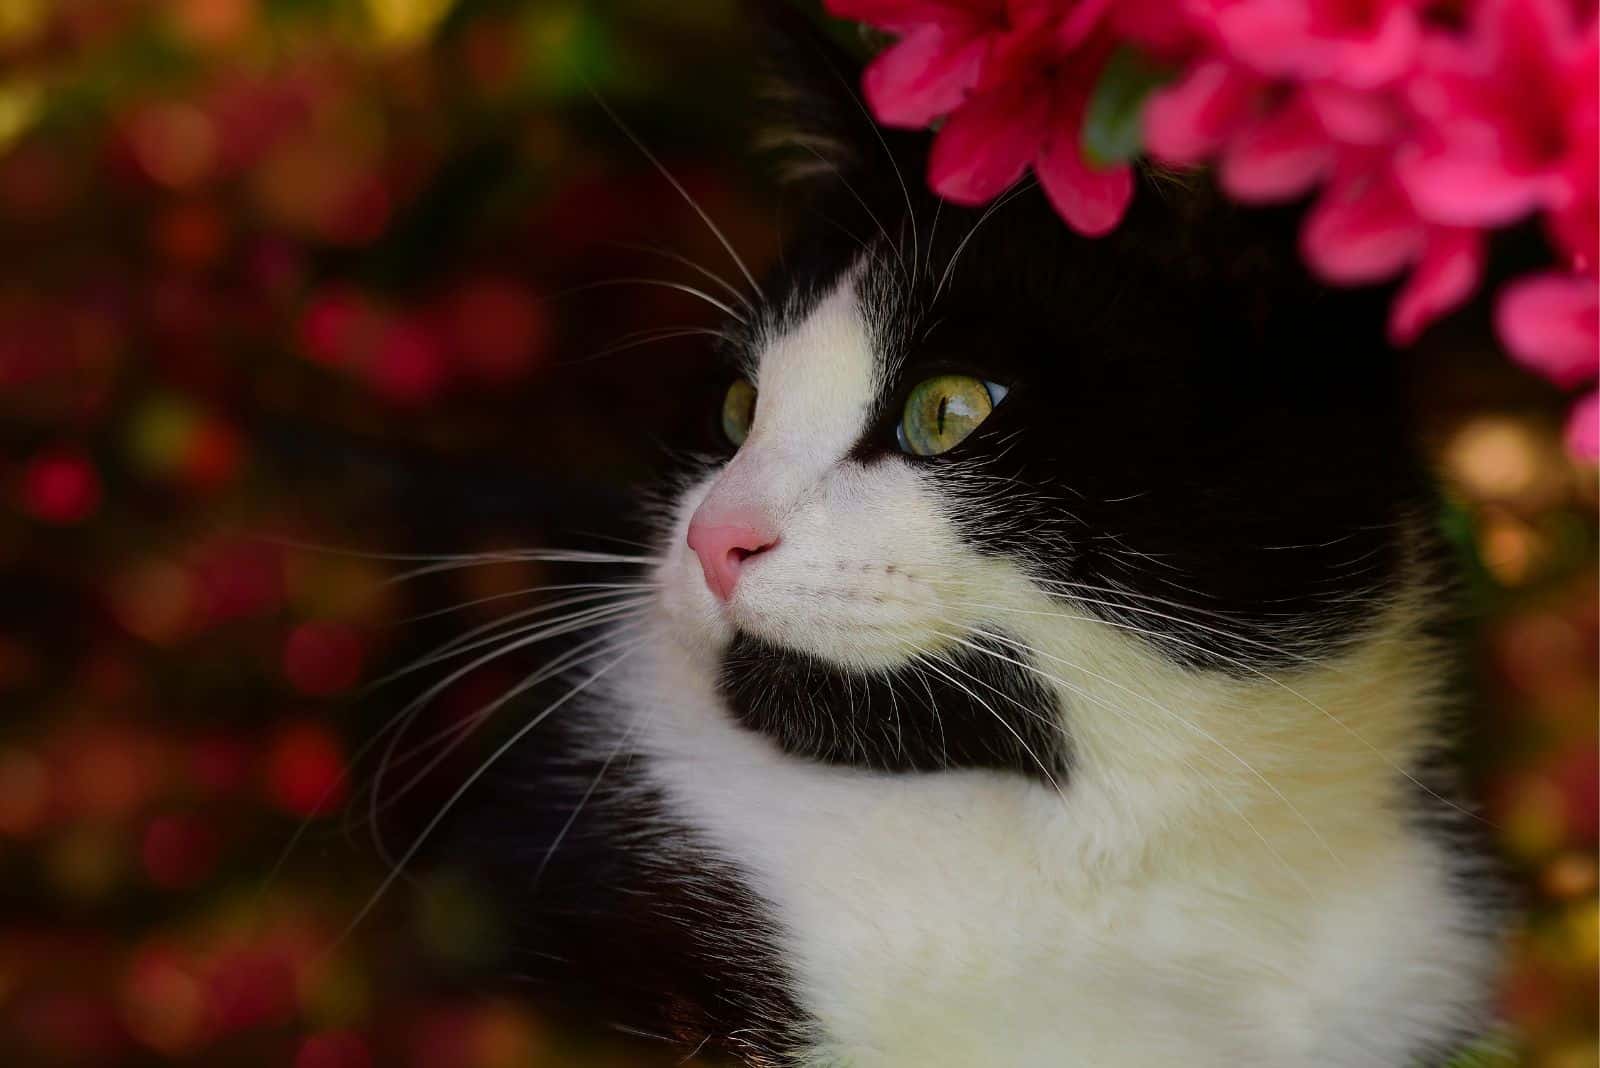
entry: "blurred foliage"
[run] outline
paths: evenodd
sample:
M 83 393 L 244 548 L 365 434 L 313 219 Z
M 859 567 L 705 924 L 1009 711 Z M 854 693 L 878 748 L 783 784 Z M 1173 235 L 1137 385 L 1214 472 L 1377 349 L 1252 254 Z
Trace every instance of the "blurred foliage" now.
M 782 208 L 743 148 L 750 121 L 749 46 L 729 1 L 683 4 L 408 0 L 0 0 L 0 671 L 0 1063 L 24 1065 L 409 1065 L 448 1068 L 644 1062 L 639 1048 L 569 1034 L 519 1002 L 465 993 L 460 979 L 493 954 L 498 934 L 470 885 L 445 873 L 396 887 L 348 938 L 341 937 L 378 882 L 348 765 L 413 685 L 356 700 L 360 688 L 446 638 L 498 617 L 512 595 L 551 577 L 540 564 L 510 559 L 391 582 L 410 563 L 296 547 L 309 542 L 388 552 L 472 552 L 533 543 L 585 546 L 635 513 L 628 490 L 662 469 L 661 443 L 693 441 L 714 409 L 716 378 L 702 342 L 712 311 L 670 286 L 609 284 L 624 277 L 703 282 L 677 255 L 734 276 L 715 240 L 589 97 L 590 86 L 614 105 L 754 263 L 772 256 Z M 1554 392 L 1514 372 L 1478 340 L 1445 333 L 1425 369 L 1420 409 L 1449 492 L 1446 523 L 1469 562 L 1471 615 L 1459 636 L 1474 788 L 1528 907 L 1501 999 L 1525 1064 L 1594 1065 L 1597 944 L 1595 478 L 1561 454 Z M 491 666 L 446 689 L 424 723 L 447 729 L 507 685 Z M 416 615 L 481 601 L 433 621 Z

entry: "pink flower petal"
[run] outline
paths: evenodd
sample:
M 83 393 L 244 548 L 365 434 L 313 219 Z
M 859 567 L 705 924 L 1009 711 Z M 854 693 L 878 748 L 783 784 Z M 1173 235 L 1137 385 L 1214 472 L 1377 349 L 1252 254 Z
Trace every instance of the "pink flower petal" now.
M 1401 192 L 1378 163 L 1365 169 L 1349 168 L 1334 180 L 1308 214 L 1301 235 L 1301 251 L 1309 266 L 1321 278 L 1339 284 L 1363 284 L 1386 280 L 1422 253 L 1426 236 L 1425 227 L 1417 220 Z
M 1501 294 L 1494 312 L 1497 332 L 1514 359 L 1556 383 L 1570 388 L 1594 377 L 1600 368 L 1600 287 L 1592 276 L 1547 273 L 1528 277 L 1510 285 Z
M 1078 0 L 1077 4 L 1071 6 L 1057 27 L 1057 43 L 1064 49 L 1071 49 L 1081 43 L 1101 22 L 1112 5 L 1112 0 Z
M 1414 144 L 1397 153 L 1396 172 L 1419 213 L 1432 222 L 1455 226 L 1498 226 L 1517 220 L 1544 202 L 1556 186 L 1548 172 L 1513 174 L 1500 159 L 1484 155 L 1423 148 Z
M 1587 190 L 1574 198 L 1562 209 L 1550 213 L 1547 217 L 1548 228 L 1552 237 L 1567 258 L 1567 266 L 1576 271 L 1593 272 L 1600 263 L 1600 200 L 1591 184 Z
M 1293 199 L 1309 191 L 1334 164 L 1334 146 L 1304 99 L 1298 95 L 1241 127 L 1224 149 L 1220 172 L 1220 183 L 1228 194 L 1239 201 L 1260 203 Z
M 1000 12 L 989 20 L 990 24 L 997 25 L 1005 24 L 1015 30 L 1029 32 L 1041 30 L 1057 19 L 1060 13 L 1060 0 L 1001 0 L 1001 2 L 991 2 L 989 6 L 996 8 Z
M 1406 98 L 1420 121 L 1416 133 L 1399 158 L 1400 175 L 1421 215 L 1444 225 L 1493 226 L 1507 224 L 1540 207 L 1560 210 L 1571 200 L 1573 185 L 1584 185 L 1588 177 L 1575 173 L 1590 137 L 1584 132 L 1586 110 L 1592 116 L 1596 74 L 1588 47 L 1592 27 L 1579 31 L 1567 0 L 1481 0 L 1471 8 L 1469 25 L 1464 35 L 1435 33 L 1423 49 L 1419 69 L 1406 85 Z
M 1400 132 L 1403 119 L 1395 103 L 1388 94 L 1360 91 L 1332 82 L 1308 83 L 1303 90 L 1305 100 L 1329 135 L 1339 141 L 1349 144 L 1372 146 L 1392 142 Z
M 1035 170 L 1048 198 L 1061 216 L 1076 232 L 1091 237 L 1102 236 L 1114 229 L 1121 220 L 1132 197 L 1133 179 L 1131 167 L 1125 164 L 1103 169 L 1096 168 L 1082 157 L 1082 106 L 1064 113 L 1035 165 Z
M 1373 33 L 1364 39 L 1347 39 L 1333 54 L 1326 75 L 1354 89 L 1373 89 L 1393 81 L 1405 72 L 1415 60 L 1421 36 L 1421 26 L 1414 8 L 1403 5 L 1392 5 L 1382 15 Z
M 957 203 L 973 205 L 988 201 L 1014 183 L 1034 158 L 1048 133 L 1049 101 L 1025 87 L 1014 91 L 1000 90 L 975 95 L 950 116 L 934 140 L 929 163 L 929 183 L 936 193 Z
M 1592 392 L 1577 401 L 1570 412 L 1565 433 L 1566 444 L 1570 452 L 1577 457 L 1592 463 L 1600 459 L 1600 392 Z
M 1482 237 L 1476 230 L 1439 228 L 1429 234 L 1425 250 L 1409 278 L 1396 297 L 1391 313 L 1388 333 L 1395 345 L 1408 345 L 1435 319 L 1465 302 L 1481 281 L 1484 264 L 1484 251 Z
M 1214 36 L 1231 57 L 1265 76 L 1295 80 L 1332 79 L 1357 89 L 1370 89 L 1392 82 L 1413 64 L 1421 34 L 1415 0 L 1350 3 L 1345 0 L 1189 0 L 1185 6 L 1196 26 Z
M 1118 0 L 1107 13 L 1115 35 L 1136 45 L 1149 54 L 1170 59 L 1180 59 L 1196 43 L 1194 30 L 1184 13 L 1183 5 L 1172 0 Z
M 1491 68 L 1509 72 L 1519 66 L 1548 69 L 1569 57 L 1576 40 L 1575 5 L 1563 0 L 1481 0 L 1472 12 L 1472 35 Z
M 1276 77 L 1294 74 L 1302 61 L 1309 31 L 1309 12 L 1305 3 L 1261 2 L 1231 2 L 1227 0 L 1198 0 L 1187 5 L 1196 24 L 1214 33 L 1232 57 L 1260 73 Z
M 1241 68 L 1222 59 L 1199 60 L 1175 83 L 1154 93 L 1146 106 L 1144 124 L 1146 148 L 1153 158 L 1168 164 L 1181 166 L 1197 163 L 1217 150 L 1241 119 L 1250 103 L 1262 89 L 1263 81 Z
M 977 80 L 989 46 L 982 38 L 965 37 L 939 25 L 924 25 L 912 31 L 870 63 L 863 76 L 863 88 L 874 115 L 886 125 L 918 129 L 958 107 Z
M 1571 192 L 1565 201 L 1554 206 L 1547 220 L 1552 235 L 1573 269 L 1592 273 L 1600 262 L 1600 19 L 1587 29 L 1583 46 L 1570 73 L 1572 91 L 1569 97 L 1566 134 L 1569 148 L 1567 189 Z

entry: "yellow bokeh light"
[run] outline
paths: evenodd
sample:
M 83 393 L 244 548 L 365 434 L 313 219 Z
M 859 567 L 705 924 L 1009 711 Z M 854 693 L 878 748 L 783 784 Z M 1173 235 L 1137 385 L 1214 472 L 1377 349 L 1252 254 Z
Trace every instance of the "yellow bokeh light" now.
M 40 86 L 33 82 L 12 81 L 0 83 L 0 153 L 4 152 L 28 130 L 40 115 L 45 96 Z
M 47 16 L 55 6 L 52 0 L 0 0 L 0 45 L 16 45 L 32 39 L 43 29 Z
M 368 17 L 379 44 L 387 47 L 402 48 L 414 45 L 424 40 L 452 8 L 455 0 L 365 0 Z
M 1446 449 L 1445 458 L 1450 475 L 1474 498 L 1481 501 L 1522 502 L 1547 490 L 1550 479 L 1549 449 L 1527 425 L 1505 417 L 1485 417 L 1471 420 L 1454 433 Z

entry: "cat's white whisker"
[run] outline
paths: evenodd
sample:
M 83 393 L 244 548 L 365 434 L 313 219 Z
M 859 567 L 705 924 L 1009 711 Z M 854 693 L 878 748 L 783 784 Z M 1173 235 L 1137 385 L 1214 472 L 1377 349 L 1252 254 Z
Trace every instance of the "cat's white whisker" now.
M 581 356 L 562 361 L 566 367 L 597 360 L 657 343 L 691 337 L 708 337 L 731 345 L 736 342 L 726 331 L 705 327 L 679 327 L 634 332 L 611 344 Z
M 940 662 L 954 670 L 961 671 L 951 661 L 926 650 L 917 655 L 924 666 L 969 696 L 989 713 L 1012 737 L 1033 762 L 1058 795 L 1065 801 L 1065 795 L 1054 775 L 1016 729 L 987 702 L 980 697 L 969 687 L 948 675 L 937 666 Z
M 355 749 L 347 762 L 347 768 L 359 767 L 374 750 L 387 739 L 398 736 L 426 703 L 449 685 L 473 669 L 475 665 L 469 665 L 467 669 L 452 675 L 440 685 L 389 718 Z M 316 816 L 349 781 L 351 771 L 343 770 L 337 778 L 328 784 L 310 808 L 312 813 L 301 820 L 263 879 L 260 894 L 265 894 L 314 823 Z M 559 632 L 523 640 L 529 644 L 545 637 L 558 637 Z M 607 616 L 584 624 L 589 625 L 606 621 Z M 492 655 L 483 659 L 485 663 L 493 659 Z
M 989 205 L 974 223 L 953 252 L 939 281 L 935 288 L 933 299 L 937 300 L 949 282 L 956 266 L 967 246 L 983 225 L 999 211 L 1019 197 L 1032 190 L 1036 185 L 1036 180 L 1030 176 Z
M 622 119 L 607 102 L 591 89 L 591 96 L 599 107 L 624 135 L 691 208 L 724 249 L 759 298 L 766 299 L 761 287 L 726 235 L 699 203 Z
M 390 736 L 373 782 L 374 797 L 381 791 L 383 778 L 392 754 L 401 742 L 410 725 L 433 700 L 458 681 L 485 665 L 523 648 L 609 621 L 624 619 L 639 606 L 635 604 L 605 606 L 576 614 L 579 618 L 538 625 L 518 632 L 521 636 L 500 636 L 492 640 L 499 643 L 494 649 L 446 675 L 414 698 L 374 734 L 367 746 L 373 745 L 385 735 Z M 543 679 L 536 671 L 532 677 Z
M 845 177 L 836 164 L 822 156 L 813 146 L 802 144 L 798 146 L 812 152 L 835 177 L 843 188 L 856 200 L 868 217 L 877 227 L 886 247 L 894 253 L 902 274 L 905 275 L 908 270 L 898 242 L 894 239 L 867 201 Z
M 535 560 L 543 562 L 611 563 L 653 564 L 661 561 L 659 554 L 631 555 L 564 549 L 528 548 L 460 553 L 434 553 L 380 552 L 356 549 L 352 547 L 265 535 L 252 535 L 254 539 L 277 547 L 320 554 L 375 561 L 445 563 L 460 563 L 470 566 L 481 562 L 490 563 L 507 560 Z
M 368 683 L 363 692 L 369 693 L 405 676 L 518 635 L 537 633 L 539 638 L 552 637 L 644 603 L 648 598 L 648 594 L 606 590 L 572 596 L 517 612 L 481 625 L 443 644 L 433 651 Z M 558 609 L 587 604 L 568 613 L 535 623 L 511 627 L 517 621 Z M 500 633 L 487 633 L 497 629 L 510 627 Z
M 599 659 L 613 651 L 616 637 L 629 632 L 631 628 L 624 624 L 581 644 L 526 677 L 504 694 L 441 734 L 448 739 L 448 743 L 385 800 L 382 795 L 383 779 L 401 735 L 400 730 L 394 733 L 375 774 L 370 793 L 368 812 L 369 827 L 375 849 L 386 865 L 393 867 L 394 861 L 381 834 L 380 814 L 396 803 L 430 775 L 480 727 L 509 702 L 539 684 L 568 671 Z M 602 646 L 598 651 L 590 652 L 597 645 Z
M 660 556 L 569 550 L 512 549 L 429 557 L 408 556 L 390 557 L 378 557 L 379 559 L 432 560 L 433 563 L 399 573 L 384 580 L 384 585 L 400 584 L 423 576 L 456 570 L 504 563 L 529 562 L 556 564 L 615 564 L 644 566 L 657 565 L 663 561 Z
M 634 285 L 651 286 L 681 292 L 694 297 L 711 306 L 742 325 L 748 325 L 745 315 L 728 303 L 691 284 L 674 280 L 640 276 L 628 276 L 599 280 L 563 290 L 552 296 L 561 297 L 613 287 Z
M 648 244 L 630 242 L 613 241 L 605 243 L 627 250 L 637 251 L 664 257 L 691 269 L 718 286 L 745 309 L 746 313 L 753 313 L 756 309 L 746 294 L 718 273 L 690 258 L 671 250 Z
M 492 751 L 446 799 L 413 839 L 404 852 L 395 859 L 388 873 L 342 931 L 323 951 L 325 958 L 335 952 L 361 924 L 405 871 L 406 867 L 428 842 L 434 832 L 473 786 L 511 749 L 555 712 L 626 660 L 635 652 L 644 639 L 635 639 L 621 647 L 613 658 L 549 704 Z M 521 692 L 513 691 L 506 699 Z
M 654 588 L 652 583 L 645 582 L 623 583 L 592 582 L 588 583 L 566 583 L 532 586 L 487 595 L 403 618 L 395 623 L 399 626 L 406 626 L 479 607 L 496 602 L 535 595 L 576 590 L 626 590 L 647 591 Z

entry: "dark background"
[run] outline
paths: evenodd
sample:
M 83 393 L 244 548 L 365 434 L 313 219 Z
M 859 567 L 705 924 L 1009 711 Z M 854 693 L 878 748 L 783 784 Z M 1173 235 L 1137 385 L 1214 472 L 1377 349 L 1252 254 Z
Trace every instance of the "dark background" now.
M 335 944 L 382 878 L 362 825 L 360 744 L 435 673 L 367 693 L 364 686 L 454 635 L 531 601 L 511 595 L 420 622 L 415 615 L 564 579 L 559 566 L 507 560 L 391 582 L 414 565 L 374 554 L 478 553 L 532 545 L 629 550 L 601 539 L 638 521 L 631 493 L 670 465 L 669 447 L 699 443 L 722 386 L 708 350 L 715 309 L 642 277 L 712 286 L 672 256 L 623 247 L 646 243 L 738 279 L 716 240 L 587 92 L 599 91 L 759 269 L 775 253 L 784 204 L 750 143 L 753 40 L 734 4 L 466 0 L 15 0 L 0 4 L 0 1061 L 7 1064 L 406 1065 L 433 1068 L 642 1063 L 640 1048 L 573 1034 L 506 996 L 473 994 L 466 979 L 493 960 L 498 932 L 472 886 L 446 869 L 398 882 L 350 937 Z M 1447 491 L 1446 523 L 1469 575 L 1457 663 L 1474 793 L 1529 909 L 1501 995 L 1521 1063 L 1566 1068 L 1597 1064 L 1595 470 L 1572 465 L 1558 443 L 1562 398 L 1502 360 L 1476 306 L 1431 333 L 1415 353 L 1418 416 Z M 457 722 L 516 679 L 510 664 L 454 685 L 421 722 L 433 730 Z

